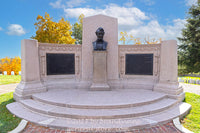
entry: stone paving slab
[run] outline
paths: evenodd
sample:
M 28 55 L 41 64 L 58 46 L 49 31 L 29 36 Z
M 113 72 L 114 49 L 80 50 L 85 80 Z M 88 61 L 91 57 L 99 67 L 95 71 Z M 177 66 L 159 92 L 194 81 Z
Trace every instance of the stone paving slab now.
M 139 129 L 130 131 L 122 132 L 119 133 L 183 133 L 177 129 L 174 125 L 173 122 L 168 122 L 170 123 L 159 125 L 157 125 L 150 128 Z M 75 132 L 69 131 L 66 129 L 56 129 L 40 126 L 37 125 L 29 122 L 27 126 L 22 133 L 84 133 L 82 132 Z M 115 133 L 113 132 L 106 132 L 109 133 Z M 100 132 L 103 133 L 103 132 L 104 131 Z
M 112 108 L 126 107 L 130 107 L 148 104 L 153 102 L 158 101 L 166 97 L 166 94 L 161 93 L 152 91 L 151 90 L 137 89 L 139 90 L 131 89 L 117 89 L 110 91 L 92 91 L 76 89 L 53 89 L 55 90 L 50 90 L 47 92 L 40 93 L 36 94 L 33 94 L 33 99 L 46 103 L 55 105 L 60 106 L 78 108 L 109 108 L 114 107 Z
M 98 129 L 96 128 L 104 129 L 108 131 L 118 131 L 120 127 L 121 132 L 122 131 L 127 131 L 127 129 L 137 129 L 147 127 L 151 127 L 155 125 L 160 124 L 166 123 L 183 114 L 191 108 L 190 104 L 184 103 L 179 104 L 181 105 L 176 106 L 161 113 L 149 115 L 142 117 L 133 118 L 121 119 L 79 119 L 61 118 L 44 115 L 30 111 L 24 108 L 23 107 L 20 103 L 12 103 L 8 105 L 7 106 L 8 110 L 12 113 L 19 117 L 34 123 L 38 123 L 41 125 L 55 128 L 70 129 L 76 129 L 76 131 L 79 129 L 88 131 L 88 129 L 92 131 Z
M 137 107 L 124 108 L 114 109 L 80 109 L 74 108 L 62 107 L 46 104 L 30 99 L 26 100 L 21 100 L 20 103 L 21 103 L 27 108 L 40 113 L 47 114 L 53 116 L 73 118 L 103 118 L 107 119 L 112 118 L 123 118 L 136 117 L 140 116 L 145 115 L 156 113 L 167 109 L 171 107 L 177 103 L 177 101 L 172 99 L 166 98 L 154 103 Z
M 18 83 L 14 84 L 2 85 L 0 85 L 0 95 L 6 93 L 10 92 L 14 92 L 15 88 L 17 87 Z

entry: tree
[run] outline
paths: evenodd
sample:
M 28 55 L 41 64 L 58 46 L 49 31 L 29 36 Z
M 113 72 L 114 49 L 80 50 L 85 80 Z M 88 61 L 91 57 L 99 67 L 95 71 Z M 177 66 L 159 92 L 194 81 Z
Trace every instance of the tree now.
M 11 65 L 11 59 L 8 57 L 6 57 L 2 59 L 1 60 L 2 65 L 1 66 L 2 72 L 7 71 L 7 74 L 10 75 L 11 73 L 11 68 L 10 63 Z
M 3 71 L 2 68 L 2 62 L 0 58 L 0 73 L 1 75 Z
M 142 42 L 140 38 L 134 38 L 132 34 L 128 35 L 128 34 L 125 30 L 124 32 L 120 32 L 121 39 L 120 37 L 119 41 L 122 41 L 123 45 L 128 44 L 131 42 L 133 42 L 133 44 L 138 44 L 138 45 L 142 44 Z M 159 40 L 154 39 L 150 40 L 148 36 L 148 40 L 146 37 L 143 42 L 145 43 L 143 44 L 157 44 L 161 43 L 162 39 L 161 37 Z
M 14 71 L 17 76 L 19 73 L 20 70 L 21 72 L 21 58 L 19 57 L 14 57 L 16 58 L 12 58 L 10 66 L 11 67 L 11 71 Z
M 76 40 L 76 42 L 74 43 L 78 44 L 82 44 L 82 30 L 83 18 L 85 17 L 84 14 L 81 14 L 78 19 L 79 23 L 75 22 L 77 23 L 73 24 L 72 32 L 73 30 L 72 35 L 72 37 L 73 35 Z
M 158 44 L 162 42 L 162 38 L 159 38 L 157 41 L 155 38 L 151 39 L 149 39 L 149 35 L 147 39 L 146 36 L 144 40 L 145 44 Z
M 21 61 L 20 57 L 11 58 L 7 57 L 3 58 L 0 60 L 0 63 L 1 61 L 0 68 L 1 72 L 7 71 L 7 74 L 10 75 L 11 75 L 11 71 L 15 71 L 13 72 L 18 75 L 19 73 L 20 70 L 21 72 Z
M 192 6 L 189 8 L 187 22 L 184 29 L 182 29 L 182 37 L 179 37 L 178 39 L 181 43 L 179 46 L 179 63 L 185 67 L 187 71 L 187 73 L 191 72 L 199 72 L 200 70 L 200 2 L 196 3 L 198 4 Z
M 134 37 L 130 34 L 129 36 L 125 30 L 124 32 L 120 32 L 121 38 L 118 40 L 123 42 L 123 45 L 130 43 L 129 42 L 134 40 Z
M 71 37 L 72 33 L 71 29 L 72 27 L 69 22 L 64 20 L 64 18 L 62 18 L 58 21 L 60 22 L 54 22 L 50 17 L 48 13 L 47 14 L 46 12 L 44 17 L 39 15 L 38 14 L 37 21 L 39 21 L 34 24 L 37 31 L 36 30 L 36 35 L 31 38 L 38 40 L 39 42 L 48 43 L 68 44 L 74 44 L 76 40 Z

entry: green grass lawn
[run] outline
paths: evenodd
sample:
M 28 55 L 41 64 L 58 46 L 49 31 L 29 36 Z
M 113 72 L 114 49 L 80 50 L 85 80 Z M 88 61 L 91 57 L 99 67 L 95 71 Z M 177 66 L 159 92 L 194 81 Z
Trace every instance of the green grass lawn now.
M 21 75 L 0 75 L 0 85 L 8 84 L 15 83 L 19 83 L 21 80 Z
M 10 103 L 14 102 L 13 97 L 13 92 L 9 92 L 11 93 L 8 93 L 0 95 L 0 133 L 7 133 L 7 132 L 12 130 L 17 127 L 17 126 L 21 120 L 21 119 L 16 117 L 7 110 L 6 105 Z
M 196 80 L 200 80 L 200 77 L 196 77 L 184 76 L 185 77 L 180 77 L 183 78 Z
M 188 114 L 182 122 L 184 127 L 196 133 L 200 133 L 200 95 L 199 95 L 192 93 L 184 93 L 186 94 L 185 98 L 185 102 L 186 102 L 192 105 L 192 111 L 191 109 L 190 114 Z

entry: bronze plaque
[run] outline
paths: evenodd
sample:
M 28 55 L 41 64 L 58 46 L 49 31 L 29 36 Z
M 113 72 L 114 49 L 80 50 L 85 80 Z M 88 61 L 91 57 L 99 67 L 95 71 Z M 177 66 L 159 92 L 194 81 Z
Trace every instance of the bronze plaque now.
M 153 75 L 153 54 L 126 54 L 126 67 L 125 74 L 128 75 Z
M 48 53 L 46 54 L 47 68 L 47 75 L 60 75 L 75 74 L 75 55 L 73 54 L 56 54 Z

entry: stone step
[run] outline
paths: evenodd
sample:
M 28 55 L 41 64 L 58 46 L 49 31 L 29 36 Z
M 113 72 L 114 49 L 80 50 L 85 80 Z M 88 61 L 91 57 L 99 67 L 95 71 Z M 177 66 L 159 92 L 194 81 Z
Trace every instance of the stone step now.
M 65 118 L 55 117 L 38 113 L 31 111 L 27 109 L 21 104 L 17 102 L 12 103 L 7 105 L 7 109 L 12 113 L 19 117 L 31 122 L 44 126 L 49 126 L 47 127 L 66 129 L 73 131 L 85 131 L 90 132 L 99 131 L 114 131 L 112 132 L 119 131 L 128 131 L 128 130 L 141 128 L 154 126 L 155 125 L 162 124 L 168 122 L 177 117 L 186 113 L 191 107 L 192 106 L 186 103 L 181 103 L 173 107 L 159 113 L 147 115 L 142 117 L 125 118 L 121 119 L 79 119 Z
M 151 90 L 140 90 L 126 89 L 107 91 L 89 91 L 85 90 L 65 89 L 67 90 L 59 89 L 55 89 L 53 90 L 49 90 L 48 92 L 33 94 L 32 97 L 34 100 L 49 104 L 58 106 L 71 108 L 88 109 L 111 109 L 126 108 L 145 105 L 153 103 L 161 100 L 167 97 L 167 95 L 162 93 L 150 91 Z
M 62 117 L 78 119 L 114 119 L 123 118 L 136 117 L 141 116 L 148 115 L 160 112 L 169 108 L 177 104 L 177 100 L 167 98 L 151 104 L 134 107 L 127 108 L 111 109 L 82 109 L 74 108 L 62 107 L 39 102 L 31 99 L 25 100 L 21 100 L 20 103 L 24 105 L 27 108 L 33 111 L 40 113 L 46 114 L 51 116 Z

